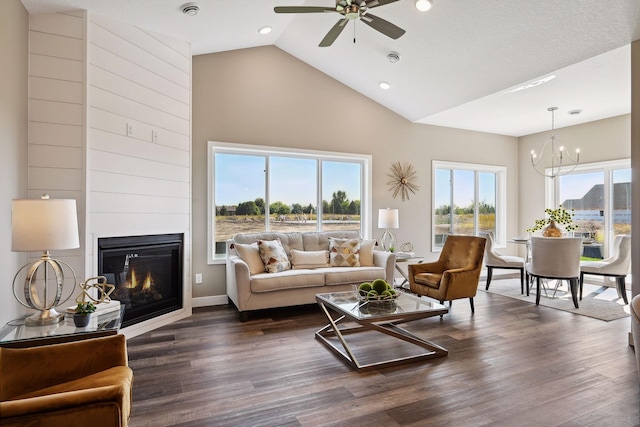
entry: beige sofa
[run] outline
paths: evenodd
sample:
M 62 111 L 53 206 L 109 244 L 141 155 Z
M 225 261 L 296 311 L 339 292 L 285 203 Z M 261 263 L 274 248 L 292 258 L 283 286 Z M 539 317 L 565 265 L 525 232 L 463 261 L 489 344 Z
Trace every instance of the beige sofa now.
M 375 249 L 375 240 L 361 240 L 360 257 L 361 265 L 353 267 L 342 267 L 303 265 L 296 264 L 292 256 L 304 259 L 304 254 L 296 251 L 304 251 L 310 255 L 329 250 L 329 238 L 346 239 L 360 239 L 358 231 L 329 231 L 325 232 L 256 233 L 248 234 L 239 234 L 227 242 L 226 282 L 228 298 L 238 309 L 242 322 L 247 320 L 249 311 L 270 308 L 310 304 L 315 303 L 315 295 L 321 293 L 351 290 L 352 285 L 381 278 L 393 283 L 395 261 L 395 254 Z M 258 260 L 252 259 L 246 252 L 247 245 L 255 244 L 260 240 L 275 240 L 280 239 L 283 247 L 292 264 L 292 268 L 273 273 L 262 271 Z M 243 260 L 237 251 L 243 244 L 241 253 Z

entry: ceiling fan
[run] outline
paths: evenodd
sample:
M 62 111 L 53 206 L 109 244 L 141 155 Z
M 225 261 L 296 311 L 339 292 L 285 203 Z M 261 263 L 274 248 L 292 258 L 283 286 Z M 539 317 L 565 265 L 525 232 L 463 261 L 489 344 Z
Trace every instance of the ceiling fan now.
M 334 12 L 338 13 L 342 16 L 338 22 L 334 25 L 319 44 L 320 47 L 326 47 L 331 46 L 343 30 L 349 21 L 358 19 L 367 25 L 387 36 L 393 39 L 401 37 L 406 31 L 385 20 L 369 13 L 369 9 L 396 2 L 397 0 L 336 0 L 336 7 L 296 6 L 282 6 L 273 8 L 276 13 L 317 13 Z

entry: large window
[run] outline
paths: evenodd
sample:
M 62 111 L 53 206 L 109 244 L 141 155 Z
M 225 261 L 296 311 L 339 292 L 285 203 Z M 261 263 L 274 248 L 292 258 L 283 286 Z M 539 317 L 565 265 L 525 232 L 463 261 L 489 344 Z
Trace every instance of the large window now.
M 554 180 L 547 178 L 547 207 L 556 207 L 561 204 L 565 209 L 573 209 L 574 221 L 578 226 L 574 234 L 584 238 L 588 242 L 593 242 L 593 247 L 585 247 L 585 254 L 593 258 L 600 258 L 608 256 L 609 247 L 617 234 L 631 234 L 631 172 L 629 160 L 622 160 L 584 164 L 580 165 L 569 174 L 560 176 Z
M 224 259 L 226 255 L 226 240 L 238 233 L 343 230 L 359 230 L 364 237 L 366 230 L 370 230 L 370 199 L 369 194 L 371 186 L 370 156 L 362 155 L 260 147 L 226 143 L 209 142 L 209 188 L 210 260 Z
M 469 235 L 478 235 L 490 231 L 494 233 L 497 244 L 501 245 L 505 244 L 506 225 L 505 220 L 505 198 L 506 168 L 497 166 L 433 161 L 433 184 L 432 247 L 434 251 L 440 251 L 448 234 Z

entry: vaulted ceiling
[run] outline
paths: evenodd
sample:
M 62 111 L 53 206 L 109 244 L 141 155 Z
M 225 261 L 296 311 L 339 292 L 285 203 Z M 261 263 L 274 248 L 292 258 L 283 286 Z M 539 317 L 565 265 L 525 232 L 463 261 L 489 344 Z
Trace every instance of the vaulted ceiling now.
M 551 117 L 546 108 L 557 105 L 556 128 L 630 113 L 630 42 L 640 39 L 640 0 L 434 0 L 431 11 L 421 13 L 414 8 L 414 0 L 401 0 L 373 8 L 369 12 L 406 30 L 404 35 L 394 41 L 358 20 L 350 21 L 331 47 L 318 47 L 319 42 L 338 20 L 338 13 L 275 14 L 274 6 L 310 6 L 333 7 L 336 0 L 195 0 L 200 12 L 193 17 L 182 13 L 182 0 L 21 0 L 29 13 L 45 13 L 83 9 L 191 42 L 194 55 L 218 52 L 272 44 L 413 122 L 519 136 L 550 129 Z M 262 36 L 257 30 L 264 26 L 272 27 L 271 33 Z M 386 57 L 393 52 L 401 59 L 393 64 Z M 383 91 L 379 86 L 380 81 L 388 82 L 392 88 Z

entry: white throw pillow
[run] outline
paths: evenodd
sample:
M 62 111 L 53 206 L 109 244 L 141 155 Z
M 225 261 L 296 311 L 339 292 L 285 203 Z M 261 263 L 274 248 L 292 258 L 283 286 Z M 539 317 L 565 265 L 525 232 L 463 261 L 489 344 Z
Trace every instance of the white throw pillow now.
M 292 269 L 309 269 L 320 268 L 329 266 L 329 256 L 328 251 L 323 250 L 319 251 L 304 251 L 292 249 L 291 252 Z
M 374 266 L 373 254 L 374 248 L 376 241 L 375 239 L 367 239 L 361 241 L 360 246 L 359 256 L 360 266 L 368 266 L 366 267 Z
M 247 244 L 234 243 L 234 247 L 238 255 L 244 262 L 248 264 L 251 275 L 261 273 L 265 271 L 265 266 L 260 255 L 257 243 Z
M 276 273 L 282 271 L 291 269 L 291 264 L 279 238 L 275 240 L 259 240 L 257 244 L 261 258 L 264 264 L 266 271 L 270 273 Z
M 343 239 L 329 238 L 329 245 L 330 265 L 336 267 L 356 267 L 360 266 L 359 255 L 361 239 Z

